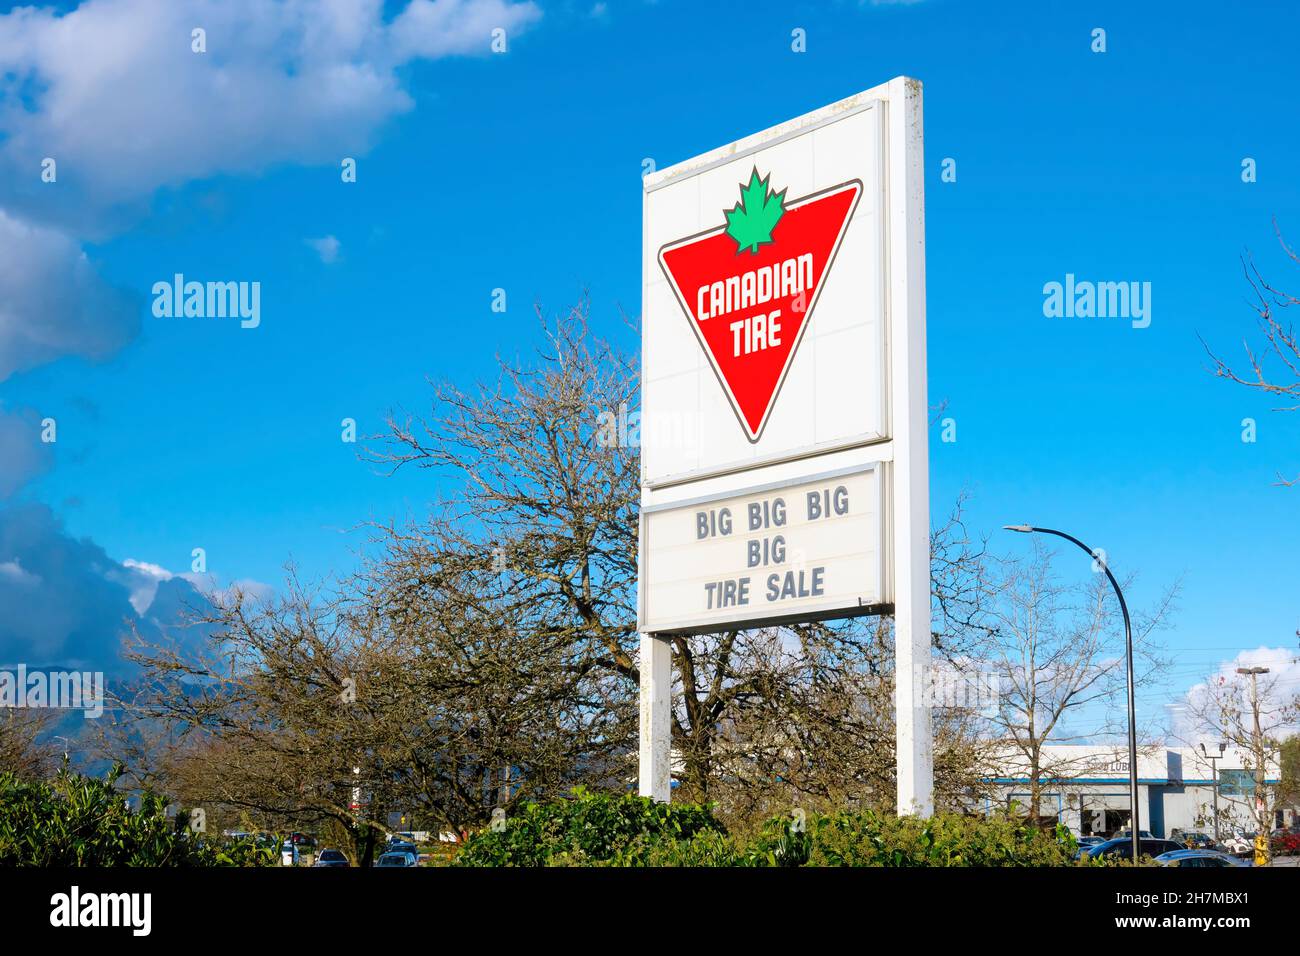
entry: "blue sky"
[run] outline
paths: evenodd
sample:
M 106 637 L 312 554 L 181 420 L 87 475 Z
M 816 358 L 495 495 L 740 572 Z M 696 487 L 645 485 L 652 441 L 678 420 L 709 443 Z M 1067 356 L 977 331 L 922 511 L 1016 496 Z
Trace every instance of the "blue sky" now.
M 427 408 L 426 376 L 466 382 L 491 374 L 495 353 L 524 353 L 536 343 L 533 302 L 554 313 L 589 288 L 598 329 L 634 348 L 617 310 L 639 313 L 641 161 L 665 166 L 904 73 L 925 83 L 929 367 L 931 403 L 947 401 L 958 441 L 931 444 L 933 510 L 943 512 L 967 489 L 971 527 L 1013 551 L 1026 544 L 994 529 L 1022 520 L 1067 529 L 1107 551 L 1117 572 L 1138 571 L 1137 605 L 1180 576 L 1185 590 L 1169 643 L 1178 660 L 1166 687 L 1143 702 L 1151 711 L 1239 649 L 1294 646 L 1300 611 L 1293 558 L 1300 490 L 1274 487 L 1277 472 L 1300 474 L 1300 414 L 1210 376 L 1198 334 L 1235 358 L 1253 320 L 1239 258 L 1248 249 L 1268 277 L 1300 289 L 1300 273 L 1277 249 L 1272 217 L 1300 243 L 1300 135 L 1293 114 L 1295 13 L 1262 4 L 1253 14 L 1219 4 L 851 3 L 722 5 L 675 2 L 509 4 L 502 0 L 424 6 L 397 28 L 405 2 L 373 7 L 330 33 L 306 4 L 302 20 L 267 26 L 269 4 L 178 4 L 147 42 L 178 44 L 178 58 L 149 49 L 110 63 L 113 29 L 150 16 L 140 0 L 96 0 L 60 6 L 68 18 L 97 16 L 95 30 L 61 30 L 56 20 L 7 13 L 0 26 L 0 211 L 82 249 L 105 286 L 131 301 L 113 344 L 34 354 L 29 342 L 19 369 L 1 369 L 0 413 L 58 420 L 58 443 L 26 471 L 5 508 L 47 504 L 69 537 L 92 540 L 108 558 L 186 572 L 196 546 L 219 581 L 276 582 L 290 557 L 312 576 L 350 569 L 364 519 L 421 512 L 438 490 L 428 473 L 379 478 L 338 435 L 345 416 L 372 433 L 389 407 Z M 261 281 L 261 327 L 244 331 L 232 320 L 157 319 L 149 313 L 151 284 L 180 272 L 193 279 Z M 1077 278 L 1152 283 L 1152 323 L 1043 317 L 1043 283 Z M 322 65 L 365 67 L 345 91 L 298 83 Z M 215 62 L 246 88 L 232 100 L 192 73 Z M 39 161 L 50 142 L 61 148 L 59 183 L 39 183 Z M 208 22 L 209 61 L 189 52 L 189 24 Z M 509 22 L 507 53 L 488 53 L 490 26 Z M 149 109 L 113 111 L 143 88 L 158 92 Z M 327 263 L 310 242 L 335 237 L 338 257 Z M 357 183 L 340 182 L 341 157 L 358 159 Z M 1241 442 L 1242 418 L 1258 419 L 1258 442 Z M 1242 183 L 1242 158 L 1257 160 L 1258 182 Z M 791 52 L 792 29 L 807 30 L 807 53 Z M 944 157 L 957 160 L 957 182 L 939 180 Z M 1106 53 L 1090 51 L 1094 27 L 1106 29 Z M 490 310 L 493 288 L 508 294 L 505 314 Z

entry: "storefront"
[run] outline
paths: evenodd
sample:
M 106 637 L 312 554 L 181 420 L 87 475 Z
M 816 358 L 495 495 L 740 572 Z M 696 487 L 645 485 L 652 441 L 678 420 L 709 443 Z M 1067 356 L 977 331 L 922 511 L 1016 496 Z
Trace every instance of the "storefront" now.
M 1196 748 L 1160 746 L 1140 748 L 1138 763 L 1138 800 L 1141 828 L 1160 838 L 1187 831 L 1214 832 L 1216 811 L 1215 773 L 1220 781 L 1216 810 L 1221 834 L 1255 830 L 1253 773 L 1245 772 L 1243 755 L 1232 748 L 1212 762 Z M 1041 759 L 1039 817 L 1059 820 L 1079 836 L 1111 837 L 1124 831 L 1130 822 L 1129 769 L 1125 748 L 1057 745 L 1045 747 Z M 996 774 L 988 779 L 993 791 L 985 801 L 985 811 L 1014 808 L 1026 813 L 1030 803 L 1029 773 L 1024 755 L 1009 753 L 999 760 Z M 1296 825 L 1295 809 L 1277 810 L 1274 827 Z M 1269 772 L 1267 784 L 1276 784 L 1276 772 Z

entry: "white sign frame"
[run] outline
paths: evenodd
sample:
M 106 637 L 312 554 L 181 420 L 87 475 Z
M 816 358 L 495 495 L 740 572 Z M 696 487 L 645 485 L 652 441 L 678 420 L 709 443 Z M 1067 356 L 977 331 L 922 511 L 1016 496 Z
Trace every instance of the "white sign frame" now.
M 928 816 L 933 811 L 933 769 L 930 713 L 923 692 L 931 647 L 928 455 L 928 414 L 926 376 L 923 127 L 921 83 L 902 77 L 644 178 L 645 197 L 667 180 L 705 173 L 710 167 L 761 151 L 866 108 L 879 111 L 883 128 L 883 270 L 885 358 L 883 373 L 885 435 L 864 435 L 836 441 L 827 446 L 788 447 L 769 459 L 755 458 L 697 473 L 649 481 L 643 472 L 642 508 L 654 511 L 704 497 L 734 495 L 769 482 L 803 482 L 839 468 L 880 467 L 885 507 L 881 516 L 884 596 L 891 598 L 894 611 L 898 812 Z M 671 635 L 643 629 L 641 641 L 640 793 L 661 801 L 670 799 L 672 763 L 671 730 Z M 643 286 L 649 290 L 649 268 L 658 269 L 658 247 L 650 250 L 648 230 L 643 226 Z M 646 582 L 646 518 L 641 517 L 641 582 Z M 708 628 L 678 629 L 672 633 L 716 632 L 721 628 L 713 621 Z M 643 302 L 643 328 L 665 317 L 649 314 Z M 858 613 L 890 610 L 887 604 Z M 643 423 L 655 410 L 643 407 Z M 833 617 L 850 616 L 843 607 Z

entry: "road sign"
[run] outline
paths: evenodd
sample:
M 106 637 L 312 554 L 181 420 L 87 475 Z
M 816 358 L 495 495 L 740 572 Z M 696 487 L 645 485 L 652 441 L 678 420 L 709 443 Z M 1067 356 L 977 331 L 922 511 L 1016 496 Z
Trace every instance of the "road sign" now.
M 644 178 L 641 435 L 642 469 L 639 623 L 642 634 L 641 792 L 667 800 L 670 785 L 671 649 L 664 637 L 894 611 L 900 812 L 930 812 L 932 755 L 923 677 L 929 654 L 929 542 L 921 93 L 919 83 L 900 77 L 890 82 Z

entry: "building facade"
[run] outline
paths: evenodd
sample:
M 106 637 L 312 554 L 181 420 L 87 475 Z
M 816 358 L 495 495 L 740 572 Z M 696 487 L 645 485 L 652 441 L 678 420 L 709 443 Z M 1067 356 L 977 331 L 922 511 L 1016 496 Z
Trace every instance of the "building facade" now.
M 1217 746 L 1210 747 L 1208 756 L 1198 748 L 1160 745 L 1138 749 L 1138 799 L 1141 829 L 1163 838 L 1182 832 L 1215 833 L 1215 786 L 1218 781 L 1217 813 L 1220 836 L 1256 830 L 1254 780 L 1244 753 L 1230 747 L 1220 757 Z M 1047 745 L 1041 763 L 1039 816 L 1060 820 L 1077 836 L 1115 836 L 1128 828 L 1130 816 L 1128 748 L 1122 747 L 1069 745 Z M 1004 753 L 988 780 L 990 795 L 983 800 L 986 812 L 1014 808 L 1026 813 L 1030 802 L 1030 777 L 1027 762 L 1021 753 Z M 1274 828 L 1298 823 L 1294 807 L 1274 810 Z M 1266 776 L 1269 787 L 1277 783 L 1277 767 L 1269 767 Z

